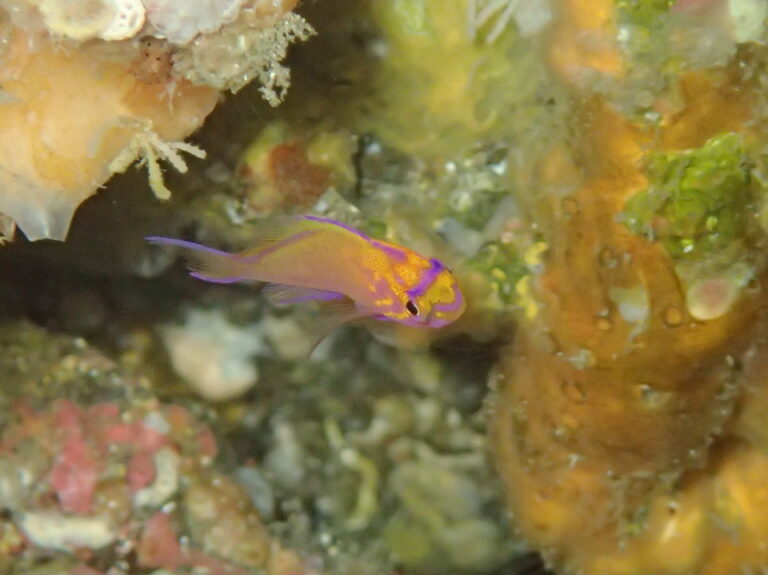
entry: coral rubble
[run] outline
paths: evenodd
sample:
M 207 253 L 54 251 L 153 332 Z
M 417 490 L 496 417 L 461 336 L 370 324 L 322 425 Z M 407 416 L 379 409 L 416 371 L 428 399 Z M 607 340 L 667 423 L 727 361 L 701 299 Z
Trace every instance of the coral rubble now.
M 269 534 L 245 490 L 214 465 L 219 448 L 211 429 L 186 406 L 158 401 L 145 376 L 96 352 L 81 339 L 51 336 L 25 323 L 3 323 L 0 344 L 3 359 L 0 365 L 4 385 L 0 400 L 3 407 L 0 437 L 0 504 L 5 512 L 0 522 L 0 570 L 5 573 L 28 573 L 38 563 L 59 572 L 132 573 L 140 569 L 204 569 L 211 573 L 268 574 L 311 573 L 293 552 L 283 548 Z

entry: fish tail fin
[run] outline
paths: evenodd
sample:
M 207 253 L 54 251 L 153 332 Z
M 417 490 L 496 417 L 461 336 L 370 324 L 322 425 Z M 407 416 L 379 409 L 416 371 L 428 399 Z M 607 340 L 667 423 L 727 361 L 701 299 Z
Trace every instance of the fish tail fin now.
M 248 265 L 240 256 L 192 242 L 179 239 L 156 236 L 152 236 L 144 238 L 153 245 L 169 245 L 179 248 L 184 257 L 191 276 L 209 282 L 225 284 L 232 283 L 248 279 Z

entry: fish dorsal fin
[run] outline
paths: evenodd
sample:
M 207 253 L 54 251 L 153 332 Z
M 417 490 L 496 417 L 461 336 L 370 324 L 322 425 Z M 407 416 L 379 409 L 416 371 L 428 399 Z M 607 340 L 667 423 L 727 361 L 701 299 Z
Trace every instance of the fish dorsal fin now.
M 258 225 L 254 233 L 248 240 L 249 247 L 237 254 L 241 258 L 251 262 L 258 259 L 266 253 L 307 237 L 314 234 L 317 230 L 303 224 L 302 220 L 285 216 L 273 218 Z
M 250 247 L 236 255 L 247 261 L 253 263 L 265 255 L 281 248 L 322 233 L 333 233 L 345 235 L 347 240 L 353 240 L 369 243 L 373 240 L 358 230 L 344 223 L 328 218 L 310 215 L 292 217 L 288 216 L 277 216 L 259 224 L 255 233 L 250 240 Z
M 285 305 L 313 301 L 330 301 L 341 300 L 346 297 L 341 293 L 302 287 L 279 284 L 268 284 L 262 289 L 262 293 L 267 300 L 274 305 Z

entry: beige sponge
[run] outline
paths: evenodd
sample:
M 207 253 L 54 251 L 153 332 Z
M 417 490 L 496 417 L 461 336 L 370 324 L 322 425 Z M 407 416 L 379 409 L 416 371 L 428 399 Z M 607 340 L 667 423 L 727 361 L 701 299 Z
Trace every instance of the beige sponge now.
M 153 192 L 163 200 L 171 195 L 163 182 L 160 162 L 167 162 L 178 171 L 186 172 L 185 153 L 204 158 L 204 150 L 182 141 L 201 125 L 218 101 L 220 90 L 241 88 L 244 79 L 282 78 L 282 85 L 268 86 L 270 103 L 277 104 L 288 82 L 287 70 L 278 63 L 291 40 L 306 38 L 313 30 L 297 15 L 290 12 L 296 0 L 246 0 L 227 2 L 196 1 L 202 8 L 191 14 L 189 0 L 105 0 L 78 2 L 66 0 L 0 0 L 0 24 L 5 23 L 4 51 L 0 51 L 0 215 L 13 220 L 29 239 L 64 239 L 77 206 L 116 173 L 139 161 L 147 165 Z M 238 70 L 238 78 L 207 81 L 212 71 L 199 68 L 198 62 L 211 62 L 204 49 L 215 44 L 216 57 Z M 237 38 L 248 37 L 252 45 L 264 48 L 241 55 L 237 50 Z

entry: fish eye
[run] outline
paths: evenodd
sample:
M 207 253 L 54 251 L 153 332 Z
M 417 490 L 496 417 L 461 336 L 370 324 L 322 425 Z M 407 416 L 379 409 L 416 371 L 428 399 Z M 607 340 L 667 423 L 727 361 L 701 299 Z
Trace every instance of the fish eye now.
M 405 305 L 406 310 L 412 315 L 414 316 L 418 316 L 419 315 L 419 311 L 417 306 L 415 305 L 413 301 L 409 300 L 408 300 Z

